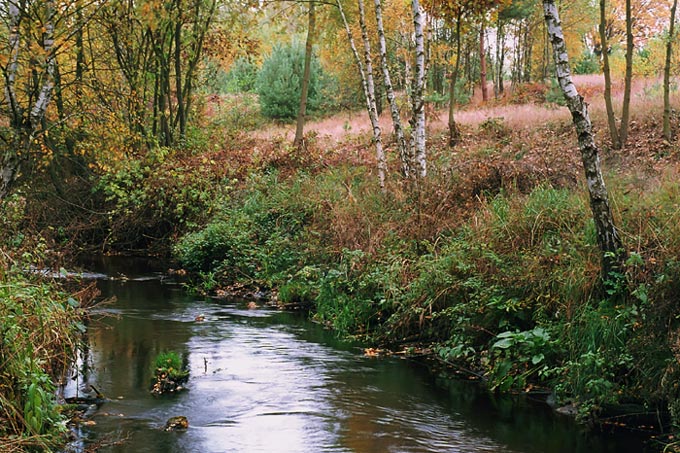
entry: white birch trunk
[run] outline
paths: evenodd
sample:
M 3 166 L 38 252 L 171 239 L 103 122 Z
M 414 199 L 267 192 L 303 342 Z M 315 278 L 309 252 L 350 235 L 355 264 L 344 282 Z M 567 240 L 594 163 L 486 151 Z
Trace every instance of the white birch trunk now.
M 619 267 L 623 256 L 622 244 L 615 226 L 601 169 L 598 148 L 595 142 L 587 105 L 579 94 L 571 78 L 568 55 L 557 7 L 554 0 L 543 0 L 545 19 L 550 40 L 553 48 L 557 77 L 571 113 L 576 130 L 590 198 L 590 205 L 596 228 L 598 244 L 602 253 L 602 274 L 606 278 Z
M 384 84 L 389 104 L 394 130 L 397 140 L 398 149 L 401 161 L 401 165 L 402 175 L 406 178 L 410 178 L 412 170 L 411 165 L 412 158 L 409 154 L 399 111 L 396 101 L 396 97 L 394 92 L 387 60 L 387 49 L 383 21 L 381 0 L 374 0 L 377 28 L 379 40 L 379 47 Z
M 379 183 L 382 190 L 385 188 L 386 160 L 381 137 L 381 130 L 378 119 L 374 85 L 371 54 L 365 22 L 364 6 L 362 0 L 358 1 L 360 13 L 360 19 L 365 52 L 365 66 L 355 45 L 352 33 L 342 7 L 341 0 L 336 0 L 356 63 L 360 73 L 367 111 L 370 119 L 373 131 L 373 137 L 378 165 L 378 171 Z
M 55 10 L 53 1 L 46 1 L 46 7 L 47 20 L 44 26 L 43 43 L 43 48 L 46 56 L 42 87 L 31 110 L 30 115 L 32 134 L 39 128 L 53 94 L 55 65 L 56 64 L 55 55 L 53 51 L 54 43 L 54 18 Z
M 415 34 L 415 62 L 412 101 L 413 102 L 412 131 L 413 136 L 412 141 L 414 149 L 413 153 L 418 176 L 423 179 L 427 175 L 426 152 L 425 117 L 424 100 L 424 91 L 426 64 L 425 57 L 424 32 L 424 12 L 419 3 L 419 0 L 412 0 L 412 6 L 414 30 Z
M 6 197 L 10 191 L 19 173 L 22 162 L 28 155 L 36 133 L 42 126 L 42 122 L 51 99 L 54 87 L 55 59 L 54 36 L 54 19 L 56 12 L 54 0 L 46 0 L 43 7 L 45 13 L 41 46 L 45 56 L 43 64 L 39 65 L 36 58 L 31 58 L 31 67 L 38 75 L 41 85 L 35 93 L 35 101 L 32 106 L 21 107 L 20 101 L 16 94 L 16 83 L 20 68 L 19 52 L 23 46 L 30 49 L 29 43 L 22 43 L 23 39 L 30 39 L 21 35 L 21 21 L 25 18 L 26 12 L 22 8 L 23 4 L 15 0 L 10 0 L 8 4 L 9 26 L 8 36 L 11 54 L 5 76 L 6 82 L 5 91 L 10 107 L 11 124 L 14 134 L 12 143 L 3 154 L 0 163 L 0 200 Z

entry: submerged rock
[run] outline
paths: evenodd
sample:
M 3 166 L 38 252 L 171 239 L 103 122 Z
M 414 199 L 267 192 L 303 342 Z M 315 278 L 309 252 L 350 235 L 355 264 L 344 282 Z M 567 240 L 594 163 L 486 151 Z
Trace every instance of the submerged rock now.
M 572 417 L 575 417 L 578 413 L 578 409 L 575 405 L 571 404 L 566 405 L 561 407 L 558 407 L 555 411 L 560 414 Z
M 186 416 L 175 416 L 168 419 L 164 427 L 164 431 L 175 431 L 184 430 L 188 429 L 189 423 L 188 425 L 188 420 Z

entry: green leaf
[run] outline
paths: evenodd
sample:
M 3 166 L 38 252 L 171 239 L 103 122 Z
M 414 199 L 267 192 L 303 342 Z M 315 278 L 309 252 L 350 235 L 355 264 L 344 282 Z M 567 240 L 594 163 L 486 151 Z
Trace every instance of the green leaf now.
M 492 348 L 495 348 L 506 349 L 510 347 L 514 344 L 514 340 L 511 338 L 504 338 L 500 340 L 493 344 Z
M 543 361 L 545 357 L 544 354 L 540 353 L 535 355 L 534 355 L 531 360 L 532 364 L 535 365 L 536 365 Z

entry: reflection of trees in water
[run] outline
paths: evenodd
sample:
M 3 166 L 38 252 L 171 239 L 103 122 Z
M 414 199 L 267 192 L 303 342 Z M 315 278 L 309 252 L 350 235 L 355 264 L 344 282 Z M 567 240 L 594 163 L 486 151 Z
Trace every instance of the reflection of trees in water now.
M 176 350 L 186 357 L 187 353 L 186 344 L 192 335 L 190 323 L 156 317 L 164 312 L 172 311 L 171 301 L 182 293 L 171 292 L 158 281 L 148 281 L 138 282 L 102 281 L 102 293 L 106 296 L 115 294 L 117 301 L 108 307 L 113 311 L 114 315 L 106 316 L 90 325 L 88 342 L 92 349 L 92 380 L 97 380 L 110 387 L 105 393 L 113 395 L 125 395 L 132 389 L 147 391 L 153 375 L 153 361 L 159 353 L 170 350 Z M 122 315 L 115 315 L 116 310 L 121 310 Z

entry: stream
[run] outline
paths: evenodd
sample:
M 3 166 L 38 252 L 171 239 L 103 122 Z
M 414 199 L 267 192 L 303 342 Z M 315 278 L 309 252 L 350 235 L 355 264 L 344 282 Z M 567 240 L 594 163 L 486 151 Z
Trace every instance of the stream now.
M 515 398 L 491 396 L 476 383 L 442 378 L 417 362 L 405 359 L 366 357 L 357 345 L 340 341 L 334 334 L 307 320 L 303 315 L 261 306 L 253 309 L 242 301 L 205 299 L 191 294 L 162 273 L 163 269 L 145 260 L 101 258 L 84 263 L 91 272 L 110 277 L 97 279 L 102 295 L 116 300 L 96 307 L 88 329 L 88 343 L 65 389 L 65 397 L 91 394 L 90 385 L 94 385 L 111 400 L 87 412 L 88 421 L 75 429 L 76 439 L 69 447 L 70 452 L 84 453 L 98 447 L 100 452 L 238 452 L 242 453 L 391 452 L 457 452 L 560 453 L 645 452 L 642 440 L 632 436 L 587 433 L 566 417 L 559 416 L 546 406 Z M 149 391 L 156 354 L 172 350 L 182 354 L 191 372 L 185 392 L 155 397 Z M 186 416 L 190 425 L 186 431 L 166 432 L 162 429 L 170 416 Z

